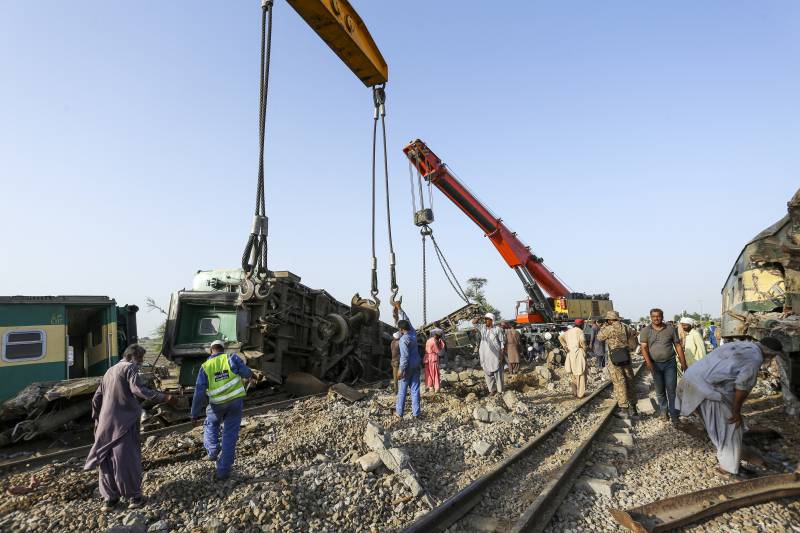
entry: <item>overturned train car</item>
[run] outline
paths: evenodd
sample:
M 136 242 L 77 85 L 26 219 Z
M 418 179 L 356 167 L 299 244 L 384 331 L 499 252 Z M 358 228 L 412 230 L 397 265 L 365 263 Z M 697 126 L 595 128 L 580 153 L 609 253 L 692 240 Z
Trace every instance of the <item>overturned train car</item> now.
M 219 339 L 225 341 L 230 349 L 245 357 L 249 366 L 261 371 L 268 381 L 279 384 L 292 372 L 305 372 L 325 381 L 348 382 L 377 379 L 390 374 L 390 342 L 394 328 L 378 319 L 378 310 L 371 302 L 355 296 L 350 305 L 338 301 L 325 291 L 313 289 L 300 283 L 300 277 L 287 271 L 276 271 L 254 292 L 245 280 L 241 269 L 198 271 L 191 290 L 180 290 L 171 297 L 162 351 L 167 358 L 180 366 L 179 384 L 183 386 L 193 385 L 201 365 L 207 358 L 207 348 L 212 341 Z
M 759 339 L 769 336 L 777 337 L 782 343 L 785 356 L 778 361 L 781 374 L 782 389 L 787 409 L 791 414 L 800 415 L 800 312 L 800 189 L 787 203 L 787 214 L 777 222 L 760 233 L 746 245 L 735 262 L 722 290 L 722 337 L 727 340 L 748 339 Z

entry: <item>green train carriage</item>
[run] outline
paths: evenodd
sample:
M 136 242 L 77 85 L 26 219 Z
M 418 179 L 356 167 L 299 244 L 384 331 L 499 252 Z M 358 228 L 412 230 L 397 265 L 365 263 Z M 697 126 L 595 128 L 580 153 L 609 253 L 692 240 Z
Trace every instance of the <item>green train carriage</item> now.
M 53 381 L 103 375 L 108 368 L 119 360 L 120 353 L 130 344 L 137 341 L 136 322 L 137 307 L 133 305 L 117 306 L 115 300 L 104 296 L 0 296 L 0 402 L 10 398 L 32 382 Z

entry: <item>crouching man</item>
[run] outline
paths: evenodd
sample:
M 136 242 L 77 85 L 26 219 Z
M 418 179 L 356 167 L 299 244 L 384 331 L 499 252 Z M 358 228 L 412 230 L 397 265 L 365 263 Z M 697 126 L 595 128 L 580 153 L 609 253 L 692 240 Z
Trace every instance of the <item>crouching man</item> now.
M 685 372 L 678 390 L 676 405 L 682 416 L 688 416 L 698 410 L 711 441 L 716 447 L 720 470 L 724 473 L 735 475 L 739 473 L 743 436 L 741 408 L 745 400 L 756 383 L 759 368 L 764 364 L 769 364 L 773 358 L 781 353 L 782 347 L 779 339 L 767 337 L 758 342 L 731 342 L 723 345 L 689 367 Z

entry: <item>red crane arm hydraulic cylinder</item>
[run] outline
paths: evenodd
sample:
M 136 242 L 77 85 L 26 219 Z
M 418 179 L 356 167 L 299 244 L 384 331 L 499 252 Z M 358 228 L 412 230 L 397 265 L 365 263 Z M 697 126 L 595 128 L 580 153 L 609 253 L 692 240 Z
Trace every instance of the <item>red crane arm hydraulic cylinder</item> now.
M 511 231 L 503 224 L 502 219 L 496 217 L 448 170 L 446 166 L 427 146 L 423 141 L 417 139 L 405 147 L 403 151 L 425 179 L 435 186 L 481 228 L 509 266 L 514 269 L 523 266 L 548 295 L 555 298 L 568 296 L 570 292 L 528 247 Z

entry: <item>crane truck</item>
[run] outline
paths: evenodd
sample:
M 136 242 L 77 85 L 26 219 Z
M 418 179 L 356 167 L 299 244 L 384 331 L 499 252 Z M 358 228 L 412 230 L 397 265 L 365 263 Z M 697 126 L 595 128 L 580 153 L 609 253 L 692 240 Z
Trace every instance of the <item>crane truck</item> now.
M 516 323 L 546 323 L 599 316 L 614 308 L 608 294 L 589 295 L 570 291 L 530 248 L 479 200 L 470 191 L 447 167 L 437 155 L 422 141 L 418 139 L 408 144 L 403 151 L 424 180 L 437 188 L 472 220 L 485 234 L 508 265 L 518 275 L 528 298 L 517 303 Z M 432 209 L 422 209 L 415 213 L 415 225 L 425 227 L 433 221 Z

